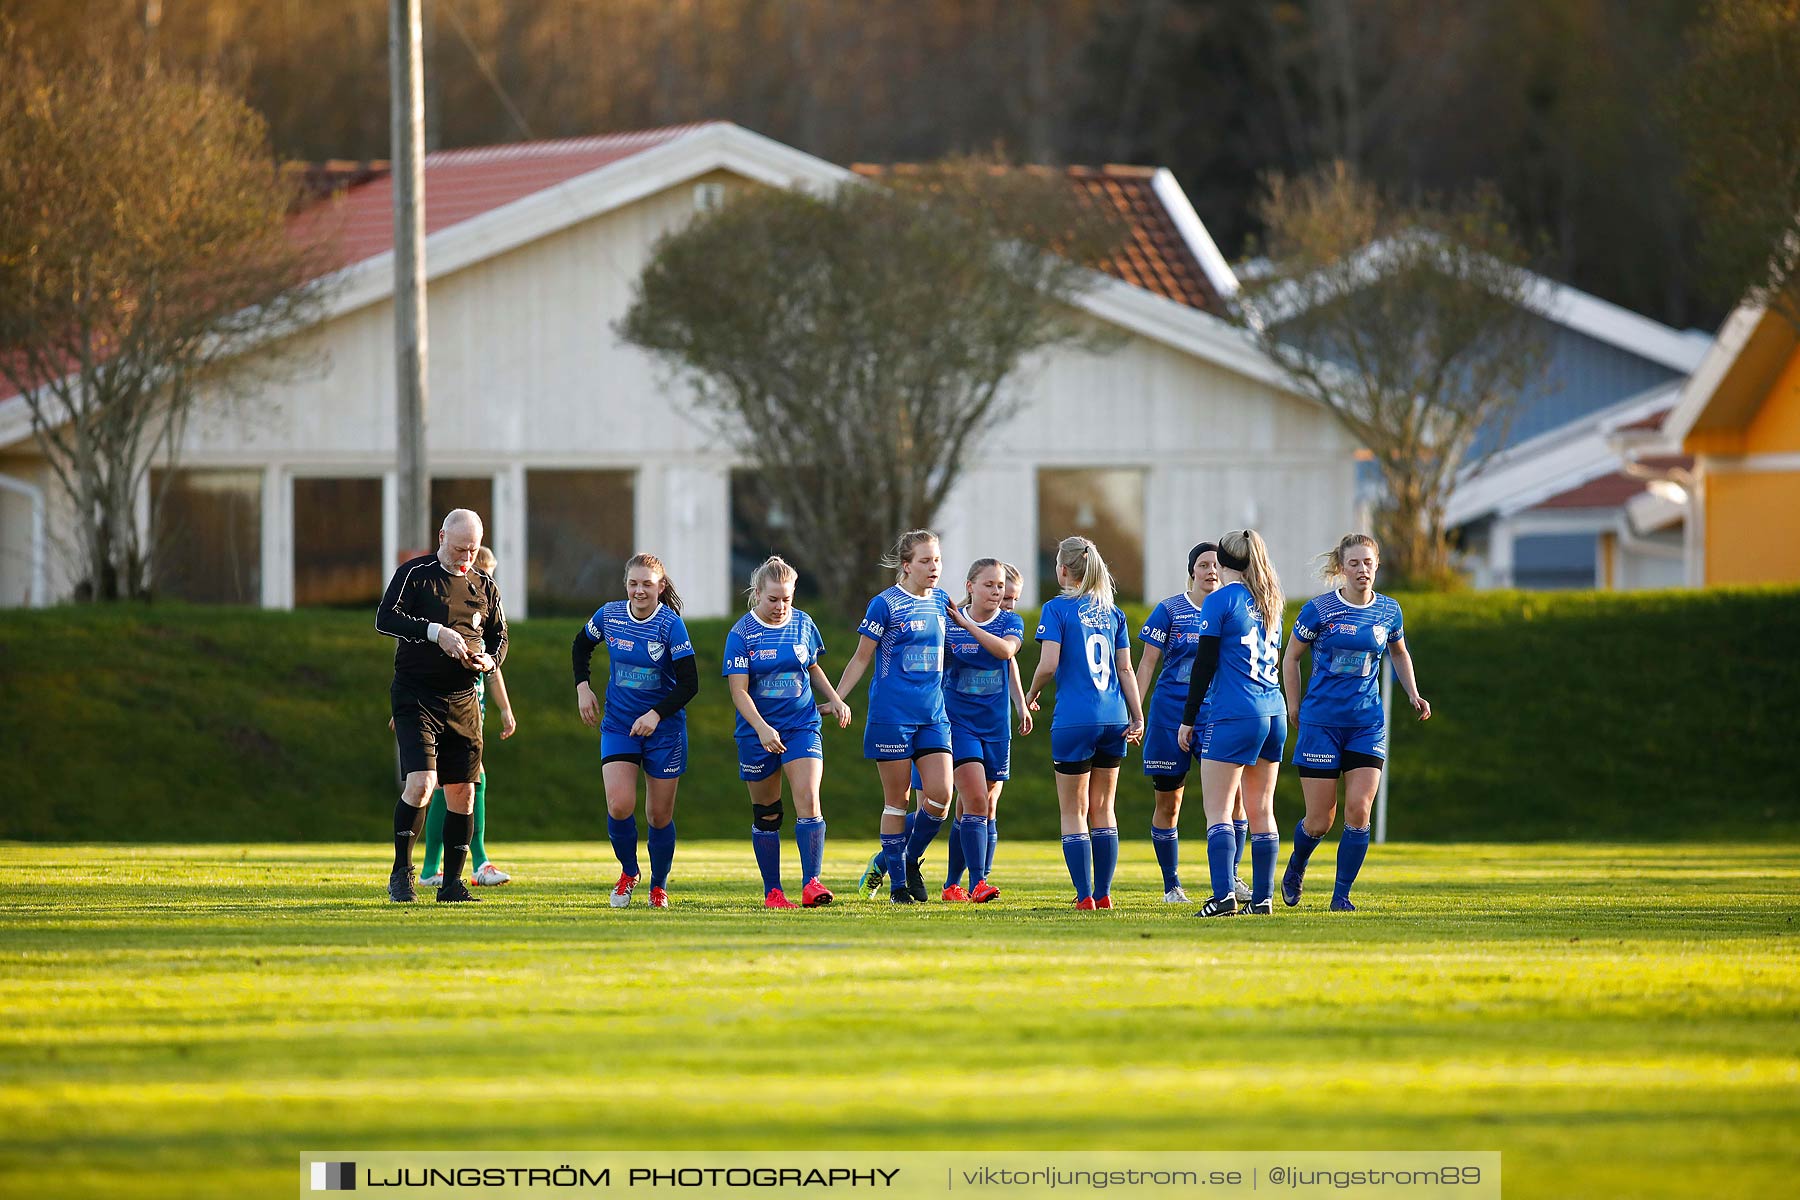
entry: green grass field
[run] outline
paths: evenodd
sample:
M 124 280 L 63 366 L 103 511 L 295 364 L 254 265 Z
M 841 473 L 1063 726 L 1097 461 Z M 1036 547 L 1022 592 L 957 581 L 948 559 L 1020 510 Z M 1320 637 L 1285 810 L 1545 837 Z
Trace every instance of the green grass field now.
M 758 909 L 747 844 L 684 843 L 668 912 L 606 907 L 609 856 L 593 844 L 509 845 L 505 860 L 520 880 L 478 906 L 388 905 L 379 846 L 0 846 L 0 1196 L 291 1195 L 302 1149 L 996 1148 L 1501 1150 L 1507 1196 L 1766 1196 L 1790 1192 L 1800 1171 L 1800 849 L 1790 845 L 1589 846 L 1405 845 L 1373 848 L 1354 917 L 1323 912 L 1332 848 L 1321 847 L 1304 906 L 1269 918 L 1203 922 L 1158 902 L 1148 847 L 1127 844 L 1116 913 L 1074 914 L 1056 846 L 1003 840 L 996 875 L 1007 894 L 990 907 L 900 909 L 850 898 L 826 910 L 768 914 Z M 852 875 L 859 843 L 839 838 L 828 850 L 834 880 Z

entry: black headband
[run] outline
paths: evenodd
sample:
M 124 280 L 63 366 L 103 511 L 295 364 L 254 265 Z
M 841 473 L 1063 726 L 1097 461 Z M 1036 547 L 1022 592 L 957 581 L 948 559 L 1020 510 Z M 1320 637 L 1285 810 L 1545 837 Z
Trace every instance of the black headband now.
M 1188 557 L 1188 577 L 1192 577 L 1195 564 L 1200 556 L 1208 552 L 1218 553 L 1218 547 L 1214 542 L 1204 541 L 1195 545 L 1190 551 Z
M 1225 568 L 1241 572 L 1248 568 L 1249 558 L 1232 554 L 1221 545 L 1217 551 L 1219 562 Z M 1244 530 L 1243 535 L 1248 543 L 1250 530 Z

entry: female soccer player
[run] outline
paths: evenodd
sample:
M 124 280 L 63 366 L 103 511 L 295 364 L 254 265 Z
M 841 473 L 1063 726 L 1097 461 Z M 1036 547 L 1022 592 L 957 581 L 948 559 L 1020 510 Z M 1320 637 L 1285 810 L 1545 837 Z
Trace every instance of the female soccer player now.
M 499 886 L 510 882 L 511 876 L 495 867 L 488 858 L 485 843 L 485 814 L 486 774 L 484 765 L 475 783 L 469 861 L 479 864 L 471 876 L 470 883 L 475 886 Z M 442 834 L 447 803 L 442 789 L 438 787 L 430 800 L 424 828 L 425 844 L 421 885 L 435 887 L 443 883 L 439 865 L 443 845 Z M 477 675 L 475 685 L 479 709 L 485 720 L 487 688 L 492 688 L 501 723 L 500 738 L 505 741 L 516 732 L 516 721 L 500 671 L 497 667 L 487 675 Z M 491 548 L 482 545 L 477 551 L 474 563 L 476 569 L 491 576 L 497 564 Z
M 1144 724 L 1124 614 L 1113 604 L 1114 582 L 1096 546 L 1083 536 L 1064 538 L 1056 556 L 1056 576 L 1063 593 L 1044 604 L 1036 634 L 1042 649 L 1027 698 L 1027 708 L 1034 706 L 1045 684 L 1053 677 L 1057 681 L 1051 733 L 1065 859 L 1076 893 L 1077 910 L 1112 909 L 1110 889 L 1118 858 L 1118 834 L 1114 809 L 1118 771 L 1128 744 L 1142 741 Z
M 1017 653 L 1007 661 L 1007 672 L 1012 710 L 1017 714 L 1019 735 L 1026 736 L 1032 732 L 1034 724 L 1030 709 L 1026 706 Z M 994 780 L 989 787 L 986 826 L 987 845 L 983 876 L 991 879 L 997 845 L 997 804 L 1005 786 L 1003 780 Z M 1000 602 L 1001 611 L 1013 613 L 1022 591 L 1022 574 L 1014 564 L 1002 562 L 1000 566 L 1004 574 L 1004 587 Z M 945 890 L 959 886 L 966 868 L 966 858 L 959 840 L 951 840 Z M 1022 636 L 1023 625 L 1021 620 L 1019 630 Z
M 999 889 L 987 881 L 991 801 L 1009 775 L 1012 665 L 1022 642 L 1023 624 L 1017 614 L 1002 607 L 1006 586 L 1005 565 L 993 558 L 977 559 L 968 570 L 963 610 L 971 626 L 958 625 L 947 632 L 944 683 L 946 711 L 951 724 L 954 782 L 960 809 L 949 857 L 949 873 L 942 896 L 945 901 L 985 903 L 999 896 Z M 971 885 L 965 892 L 959 880 L 966 867 Z
M 580 717 L 589 727 L 600 726 L 603 780 L 608 814 L 608 833 L 622 870 L 609 901 L 614 908 L 627 907 L 640 877 L 635 816 L 639 773 L 645 774 L 652 908 L 668 908 L 666 885 L 677 839 L 673 816 L 679 779 L 686 767 L 686 706 L 698 690 L 698 672 L 689 635 L 680 615 L 681 600 L 659 558 L 641 552 L 626 561 L 626 600 L 604 603 L 576 635 L 571 648 Z M 610 667 L 602 722 L 601 705 L 590 685 L 590 660 L 595 647 L 606 644 Z
M 1234 890 L 1235 833 L 1228 819 L 1234 797 L 1241 786 L 1248 819 L 1253 870 L 1250 913 L 1264 915 L 1272 912 L 1273 873 L 1279 845 L 1273 814 L 1273 794 L 1287 730 L 1277 662 L 1284 597 L 1262 538 L 1252 529 L 1223 534 L 1216 543 L 1222 585 L 1204 599 L 1199 616 L 1199 638 L 1177 741 L 1183 752 L 1198 749 L 1204 810 L 1208 824 L 1208 852 L 1213 894 L 1196 915 L 1209 917 L 1235 914 L 1240 909 Z M 1208 722 L 1196 742 L 1193 725 L 1203 703 L 1208 709 Z
M 873 598 L 859 627 L 860 642 L 836 685 L 839 698 L 847 698 L 874 660 L 864 738 L 865 757 L 876 761 L 885 800 L 879 829 L 893 903 L 923 902 L 927 899 L 918 860 L 948 816 L 951 794 L 951 739 L 943 692 L 944 640 L 951 621 L 968 630 L 972 624 L 936 582 L 941 574 L 941 550 L 935 533 L 915 529 L 901 535 L 881 564 L 894 570 L 896 583 Z M 915 763 L 921 780 L 922 800 L 911 834 L 905 833 L 906 799 Z
M 1421 722 L 1430 718 L 1431 706 L 1419 693 L 1397 601 L 1372 589 L 1380 561 L 1377 541 L 1365 534 L 1350 534 L 1324 555 L 1321 573 L 1328 583 L 1342 577 L 1344 585 L 1308 601 L 1299 612 L 1282 664 L 1288 721 L 1299 727 L 1294 759 L 1300 775 L 1306 808 L 1282 882 L 1284 904 L 1298 904 L 1308 859 L 1335 819 L 1338 775 L 1344 776 L 1345 811 L 1331 911 L 1355 911 L 1349 895 L 1367 851 L 1371 810 L 1387 754 L 1380 686 L 1383 654 L 1391 655 L 1395 674 Z M 1312 658 L 1310 682 L 1301 696 L 1300 657 L 1310 646 Z
M 1144 753 L 1144 773 L 1151 778 L 1155 794 L 1151 830 L 1153 846 L 1164 878 L 1165 903 L 1190 903 L 1179 877 L 1179 817 L 1187 777 L 1194 755 L 1181 750 L 1176 739 L 1198 642 L 1198 614 L 1205 597 L 1220 586 L 1217 546 L 1203 541 L 1190 550 L 1188 590 L 1159 602 L 1138 634 L 1143 647 L 1136 674 L 1141 695 L 1148 691 L 1159 660 L 1163 668 L 1148 706 Z M 1235 842 L 1234 872 L 1239 868 L 1249 835 L 1241 789 L 1234 801 L 1232 819 Z M 1251 890 L 1238 875 L 1232 884 L 1240 905 L 1248 905 Z M 1204 699 L 1195 727 L 1205 725 Z
M 749 593 L 750 611 L 731 628 L 725 641 L 723 670 L 737 714 L 736 733 L 741 779 L 746 782 L 753 812 L 753 849 L 763 880 L 766 909 L 794 909 L 781 888 L 782 777 L 785 773 L 796 811 L 795 837 L 801 863 L 802 903 L 807 908 L 829 904 L 834 896 L 819 880 L 826 828 L 819 805 L 822 775 L 821 710 L 829 712 L 843 728 L 849 724 L 851 711 L 836 694 L 818 661 L 825 647 L 811 616 L 792 606 L 797 571 L 779 556 L 770 556 L 752 572 Z M 814 689 L 827 698 L 815 704 Z

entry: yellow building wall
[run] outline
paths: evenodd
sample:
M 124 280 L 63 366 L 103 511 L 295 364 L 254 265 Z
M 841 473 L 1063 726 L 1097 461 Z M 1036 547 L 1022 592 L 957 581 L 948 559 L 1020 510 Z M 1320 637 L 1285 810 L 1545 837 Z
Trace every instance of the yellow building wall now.
M 1709 585 L 1800 582 L 1800 471 L 1744 471 L 1706 474 L 1705 485 L 1705 582 Z
M 1742 453 L 1755 454 L 1800 452 L 1800 351 L 1792 355 L 1745 431 Z

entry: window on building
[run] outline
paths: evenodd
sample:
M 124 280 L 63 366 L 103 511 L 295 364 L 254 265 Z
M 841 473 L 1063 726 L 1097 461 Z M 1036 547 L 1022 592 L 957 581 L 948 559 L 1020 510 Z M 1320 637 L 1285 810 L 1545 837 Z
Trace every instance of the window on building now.
M 748 586 L 750 573 L 771 554 L 779 554 L 800 573 L 796 588 L 796 600 L 818 596 L 817 579 L 807 567 L 805 556 L 796 543 L 793 526 L 788 516 L 763 483 L 759 472 L 751 469 L 732 470 L 730 481 L 731 540 L 729 594 L 739 597 Z
M 372 607 L 379 602 L 391 564 L 383 563 L 383 481 L 378 478 L 302 478 L 293 480 L 293 577 L 294 605 L 302 607 Z
M 1144 472 L 1136 469 L 1101 468 L 1097 469 L 1043 469 L 1038 472 L 1038 504 L 1040 600 L 1057 595 L 1055 557 L 1058 544 L 1067 536 L 1084 535 L 1097 545 L 1114 577 L 1120 599 L 1142 600 L 1145 590 L 1145 493 Z
M 152 472 L 153 586 L 159 596 L 197 603 L 230 604 L 259 604 L 261 600 L 261 471 L 252 470 L 160 470 Z
M 1590 533 L 1572 534 L 1535 534 L 1516 537 L 1513 549 L 1513 587 L 1532 590 L 1587 589 L 1595 587 L 1597 551 L 1596 536 Z
M 587 616 L 604 601 L 623 597 L 624 564 L 635 550 L 635 471 L 535 470 L 527 472 L 527 594 L 531 616 Z
M 431 482 L 430 503 L 433 525 L 432 546 L 436 544 L 435 531 L 450 510 L 460 508 L 469 509 L 480 517 L 484 527 L 483 540 L 499 559 L 503 549 L 495 540 L 495 522 L 493 514 L 493 478 L 488 476 L 475 477 L 434 477 Z

